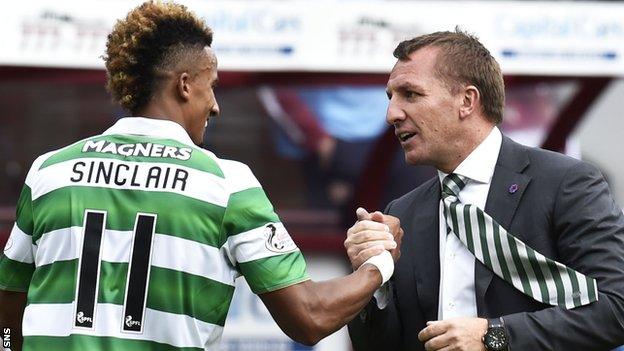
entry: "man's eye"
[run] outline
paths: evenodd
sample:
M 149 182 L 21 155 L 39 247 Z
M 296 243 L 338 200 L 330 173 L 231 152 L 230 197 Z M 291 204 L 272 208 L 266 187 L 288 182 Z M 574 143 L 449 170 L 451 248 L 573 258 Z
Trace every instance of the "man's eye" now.
M 419 94 L 413 91 L 405 91 L 405 94 L 404 92 L 405 97 L 409 99 L 417 97 Z

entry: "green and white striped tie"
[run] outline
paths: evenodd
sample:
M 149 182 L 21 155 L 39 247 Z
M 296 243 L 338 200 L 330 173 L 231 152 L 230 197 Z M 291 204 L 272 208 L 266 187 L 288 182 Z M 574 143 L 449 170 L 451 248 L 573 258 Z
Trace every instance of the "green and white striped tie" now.
M 455 174 L 451 174 L 443 179 L 442 197 L 448 232 L 453 232 L 475 257 L 497 275 L 525 294 L 541 302 L 552 305 L 557 305 L 568 309 L 588 304 L 598 300 L 596 280 L 578 272 L 537 252 L 509 233 L 486 213 L 474 205 L 462 204 L 458 198 L 458 194 L 465 186 L 468 178 Z

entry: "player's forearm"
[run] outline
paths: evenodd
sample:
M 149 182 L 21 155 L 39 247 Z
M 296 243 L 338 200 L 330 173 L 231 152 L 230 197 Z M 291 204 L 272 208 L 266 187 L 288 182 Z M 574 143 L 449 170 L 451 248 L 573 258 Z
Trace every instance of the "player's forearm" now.
M 360 310 L 369 302 L 374 292 L 381 284 L 381 275 L 376 267 L 367 264 L 348 276 L 321 282 L 309 281 L 261 296 L 278 324 L 286 334 L 298 342 L 308 345 L 312 345 L 339 329 L 355 317 Z
M 316 300 L 314 305 L 310 305 L 310 314 L 316 322 L 317 330 L 321 334 L 321 338 L 331 334 L 345 325 L 355 317 L 370 301 L 375 290 L 381 286 L 381 276 L 377 268 L 371 265 L 364 265 L 355 272 L 345 277 L 314 283 L 314 288 L 313 292 L 316 296 Z
M 13 351 L 22 351 L 22 342 L 23 342 L 21 325 L 26 299 L 26 293 L 5 291 L 0 290 L 0 331 L 2 331 L 2 343 L 0 344 L 2 347 L 9 348 Z

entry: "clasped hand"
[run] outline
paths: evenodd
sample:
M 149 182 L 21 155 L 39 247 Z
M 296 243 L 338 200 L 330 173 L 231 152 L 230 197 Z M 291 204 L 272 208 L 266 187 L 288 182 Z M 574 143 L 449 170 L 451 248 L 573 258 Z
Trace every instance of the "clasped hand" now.
M 378 211 L 369 213 L 362 208 L 358 208 L 356 212 L 358 220 L 347 232 L 347 237 L 344 243 L 347 253 L 352 265 L 353 269 L 356 270 L 370 257 L 380 254 L 385 250 L 389 250 L 392 255 L 395 262 L 400 258 L 400 248 L 403 232 L 401 228 L 399 219 L 389 215 L 385 215 Z

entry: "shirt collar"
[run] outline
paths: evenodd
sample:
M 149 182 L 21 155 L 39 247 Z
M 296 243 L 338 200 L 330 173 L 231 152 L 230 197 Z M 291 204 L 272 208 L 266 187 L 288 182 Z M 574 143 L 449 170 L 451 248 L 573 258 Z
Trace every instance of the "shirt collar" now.
M 183 127 L 175 121 L 168 120 L 140 117 L 125 117 L 120 119 L 103 133 L 104 135 L 117 134 L 125 134 L 150 136 L 160 138 L 172 139 L 188 145 L 195 145 Z
M 502 135 L 499 129 L 495 126 L 484 140 L 467 156 L 453 172 L 454 173 L 467 177 L 475 181 L 483 183 L 490 183 L 495 169 L 502 142 Z M 447 174 L 438 170 L 438 175 L 441 182 Z

